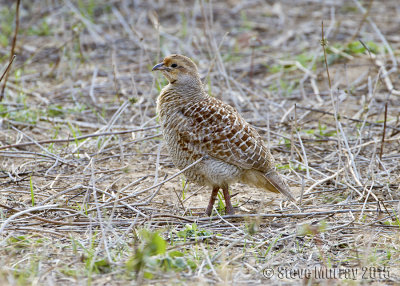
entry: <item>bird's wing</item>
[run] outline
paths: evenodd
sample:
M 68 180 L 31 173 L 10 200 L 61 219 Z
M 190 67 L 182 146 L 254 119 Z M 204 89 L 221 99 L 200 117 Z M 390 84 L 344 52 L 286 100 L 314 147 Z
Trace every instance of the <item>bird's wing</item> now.
M 265 173 L 274 167 L 274 160 L 267 147 L 266 147 L 257 131 L 246 122 L 234 108 L 212 97 L 209 97 L 205 100 L 199 101 L 191 105 L 186 109 L 181 111 L 181 119 L 185 121 L 185 128 L 181 128 L 179 132 L 180 142 L 189 148 L 201 154 L 210 156 L 245 169 L 254 169 Z

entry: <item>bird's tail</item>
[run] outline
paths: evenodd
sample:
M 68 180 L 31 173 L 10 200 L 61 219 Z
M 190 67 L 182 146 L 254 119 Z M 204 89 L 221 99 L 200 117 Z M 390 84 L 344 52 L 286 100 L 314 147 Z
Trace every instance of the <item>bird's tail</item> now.
M 272 170 L 265 174 L 259 171 L 249 170 L 243 178 L 244 182 L 269 191 L 277 193 L 281 193 L 290 199 L 291 201 L 296 202 L 296 200 L 293 196 L 291 192 L 289 187 L 285 181 L 279 174 L 276 170 Z
M 288 197 L 291 201 L 296 202 L 296 199 L 295 199 L 290 191 L 289 187 L 285 180 L 274 170 L 271 170 L 271 171 L 264 175 L 266 180 L 266 187 L 268 190 L 272 190 L 275 192 L 279 192 L 283 194 Z

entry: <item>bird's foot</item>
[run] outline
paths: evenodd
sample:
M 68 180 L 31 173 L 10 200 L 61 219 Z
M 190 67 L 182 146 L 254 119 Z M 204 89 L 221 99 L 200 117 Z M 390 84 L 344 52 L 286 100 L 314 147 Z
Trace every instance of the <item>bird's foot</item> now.
M 211 207 L 209 206 L 208 206 L 205 212 L 205 213 L 207 216 L 211 216 L 212 212 L 212 205 Z
M 228 215 L 234 215 L 235 213 L 235 211 L 233 207 L 229 208 L 228 206 L 225 210 L 225 214 Z M 210 209 L 208 206 L 204 214 L 208 216 L 211 216 L 212 212 L 212 206 Z
M 234 209 L 231 205 L 231 207 L 226 207 L 225 213 L 227 214 L 225 215 L 234 215 L 235 213 Z

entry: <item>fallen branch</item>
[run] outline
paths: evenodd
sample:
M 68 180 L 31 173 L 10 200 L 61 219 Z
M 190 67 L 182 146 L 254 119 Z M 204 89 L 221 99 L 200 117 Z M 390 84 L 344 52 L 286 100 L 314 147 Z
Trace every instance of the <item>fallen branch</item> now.
M 253 214 L 235 215 L 231 215 L 217 216 L 202 218 L 198 218 L 197 221 L 205 221 L 221 219 L 221 218 L 228 219 L 246 219 L 251 217 L 262 218 L 285 218 L 289 217 L 298 218 L 302 218 L 310 216 L 330 215 L 335 214 L 336 214 L 352 212 L 377 212 L 377 210 L 375 209 L 368 209 L 364 210 L 360 209 L 343 209 L 341 210 L 321 211 L 300 213 L 282 214 Z M 194 217 L 189 217 L 192 218 Z

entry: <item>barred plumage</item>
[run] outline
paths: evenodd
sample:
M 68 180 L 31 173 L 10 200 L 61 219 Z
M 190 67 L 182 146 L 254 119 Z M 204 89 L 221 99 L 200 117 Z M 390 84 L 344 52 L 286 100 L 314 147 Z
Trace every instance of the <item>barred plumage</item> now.
M 275 170 L 273 157 L 256 130 L 247 123 L 235 109 L 219 100 L 209 96 L 204 90 L 195 64 L 187 57 L 180 55 L 172 55 L 165 58 L 163 62 L 155 66 L 152 70 L 161 70 L 165 77 L 169 80 L 169 84 L 163 88 L 157 101 L 157 110 L 168 150 L 173 162 L 177 168 L 182 169 L 203 157 L 202 161 L 184 172 L 185 176 L 190 180 L 202 185 L 207 185 L 213 188 L 211 198 L 206 213 L 210 216 L 218 189 L 222 188 L 226 203 L 226 212 L 232 215 L 233 211 L 228 190 L 229 185 L 236 182 L 242 182 L 274 192 L 281 192 L 294 201 L 286 183 Z

